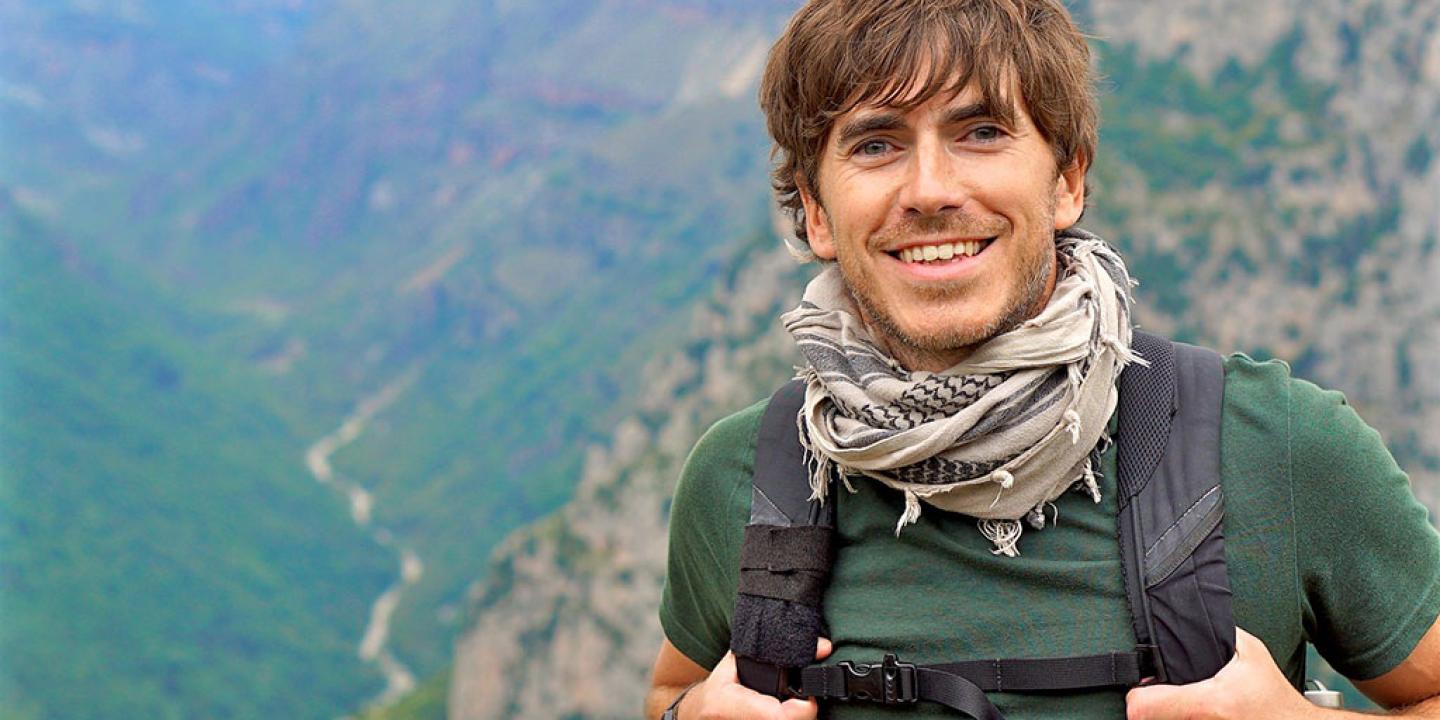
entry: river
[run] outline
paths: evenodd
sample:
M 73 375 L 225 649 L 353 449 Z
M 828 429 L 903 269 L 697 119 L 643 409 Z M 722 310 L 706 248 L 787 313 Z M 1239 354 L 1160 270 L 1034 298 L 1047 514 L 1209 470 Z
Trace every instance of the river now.
M 385 704 L 413 690 L 416 684 L 414 674 L 389 651 L 388 644 L 391 618 L 406 589 L 420 580 L 424 571 L 423 561 L 413 549 L 397 542 L 388 530 L 373 523 L 374 497 L 369 491 L 335 471 L 330 461 L 335 452 L 359 438 L 372 419 L 396 400 L 415 381 L 419 369 L 413 368 L 357 404 L 355 411 L 334 430 L 311 445 L 304 455 L 305 467 L 316 481 L 336 489 L 347 499 L 352 519 L 359 526 L 370 529 L 373 539 L 380 545 L 394 550 L 398 557 L 397 579 L 372 604 L 368 622 L 358 646 L 357 654 L 362 661 L 375 664 L 385 679 L 385 688 L 371 703 Z

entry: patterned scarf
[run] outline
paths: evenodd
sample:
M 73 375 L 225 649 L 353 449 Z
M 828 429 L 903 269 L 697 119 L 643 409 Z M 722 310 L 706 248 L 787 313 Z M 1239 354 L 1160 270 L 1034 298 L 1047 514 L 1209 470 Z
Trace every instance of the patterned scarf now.
M 807 383 L 805 402 L 798 419 L 802 442 L 808 451 L 813 495 L 823 499 L 836 469 L 849 489 L 851 476 L 868 476 L 904 493 L 906 505 L 895 532 L 919 519 L 921 502 L 977 518 L 981 532 L 995 545 L 995 553 L 1015 557 L 1024 518 L 1037 530 L 1045 527 L 1045 506 L 1071 487 L 1087 490 L 1097 503 L 1101 499 L 1094 471 L 1109 440 L 1104 431 L 1117 403 L 1116 380 L 1125 363 L 1140 360 L 1130 350 L 1130 278 L 1122 260 L 1103 240 L 1083 230 L 1073 229 L 1056 234 L 1059 277 L 1050 301 L 1039 315 L 982 344 L 960 363 L 940 373 L 907 370 L 880 349 L 867 330 L 836 265 L 829 266 L 808 285 L 800 306 L 781 317 L 808 362 L 799 374 Z

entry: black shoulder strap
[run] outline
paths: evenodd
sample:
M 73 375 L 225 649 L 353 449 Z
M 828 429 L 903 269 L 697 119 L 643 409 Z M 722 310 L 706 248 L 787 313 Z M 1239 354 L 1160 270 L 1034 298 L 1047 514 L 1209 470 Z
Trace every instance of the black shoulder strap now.
M 746 526 L 741 553 L 739 585 L 731 631 L 731 648 L 737 657 L 737 668 L 743 685 L 781 697 L 791 695 L 792 671 L 812 664 L 822 621 L 821 604 L 833 561 L 834 503 L 811 502 L 804 452 L 799 439 L 797 418 L 804 399 L 804 384 L 796 379 L 774 393 L 763 417 L 757 442 L 750 523 Z
M 1157 681 L 1186 684 L 1213 676 L 1234 654 L 1234 623 L 1224 554 L 1223 493 L 1220 484 L 1220 435 L 1223 394 L 1223 360 L 1213 351 L 1170 341 L 1147 333 L 1135 332 L 1132 347 L 1149 365 L 1129 364 L 1120 377 L 1117 440 L 1118 529 L 1126 589 L 1138 643 L 1155 647 Z

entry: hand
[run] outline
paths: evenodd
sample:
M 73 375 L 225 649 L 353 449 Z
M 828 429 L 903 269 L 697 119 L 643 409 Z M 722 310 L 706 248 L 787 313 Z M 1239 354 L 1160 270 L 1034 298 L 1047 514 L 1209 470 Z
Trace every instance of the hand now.
M 705 681 L 691 690 L 682 701 L 676 716 L 682 720 L 812 720 L 817 717 L 818 705 L 813 699 L 790 699 L 782 702 L 775 698 L 755 691 L 740 684 L 734 654 L 727 652 Z M 820 638 L 817 645 L 816 660 L 822 660 L 830 655 L 833 646 L 828 639 Z
M 1242 629 L 1236 628 L 1236 655 L 1213 678 L 1185 685 L 1155 685 L 1133 689 L 1127 695 L 1127 720 L 1191 720 L 1280 719 L 1313 717 L 1317 711 L 1289 682 L 1279 669 L 1263 642 Z

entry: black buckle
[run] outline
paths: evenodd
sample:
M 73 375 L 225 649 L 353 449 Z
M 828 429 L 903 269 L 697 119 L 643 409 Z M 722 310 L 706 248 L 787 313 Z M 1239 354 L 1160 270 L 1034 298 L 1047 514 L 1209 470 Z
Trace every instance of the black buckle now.
M 1136 650 L 1140 680 L 1138 686 L 1144 686 L 1168 682 L 1157 644 L 1139 644 Z
M 886 654 L 882 663 L 856 665 L 848 660 L 837 663 L 845 675 L 845 693 L 838 699 L 845 700 L 867 700 L 890 704 L 915 703 L 918 699 L 916 688 L 916 667 L 912 664 L 899 661 L 895 654 Z

